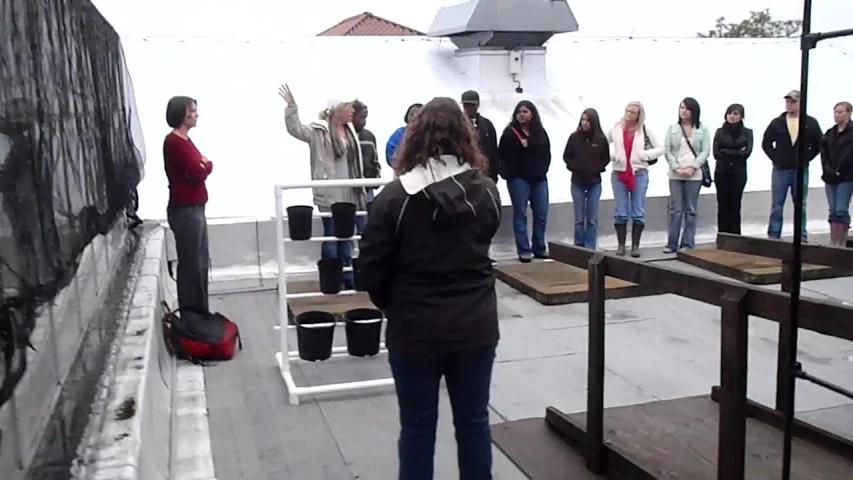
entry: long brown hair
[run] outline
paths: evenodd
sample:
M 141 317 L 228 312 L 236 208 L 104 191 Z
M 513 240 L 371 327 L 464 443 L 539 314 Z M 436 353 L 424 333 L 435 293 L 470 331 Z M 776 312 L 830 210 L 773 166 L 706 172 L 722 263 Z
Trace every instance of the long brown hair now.
M 407 126 L 402 146 L 396 162 L 396 173 L 401 175 L 412 170 L 418 166 L 427 166 L 430 158 L 438 159 L 442 155 L 453 155 L 458 157 L 459 165 L 468 164 L 484 173 L 488 172 L 488 161 L 479 149 L 478 141 L 470 120 L 465 115 L 455 100 L 445 97 L 437 97 L 426 104 L 412 122 Z

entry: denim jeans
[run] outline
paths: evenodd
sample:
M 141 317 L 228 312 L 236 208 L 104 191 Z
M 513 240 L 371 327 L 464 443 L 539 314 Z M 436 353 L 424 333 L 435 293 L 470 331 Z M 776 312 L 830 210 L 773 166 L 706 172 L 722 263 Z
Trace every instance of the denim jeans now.
M 599 207 L 599 202 L 602 190 L 601 183 L 591 186 L 585 187 L 572 182 L 571 187 L 575 223 L 574 226 L 574 244 L 580 246 L 590 249 L 595 249 L 597 245 L 597 222 Z
M 496 353 L 495 346 L 474 350 L 432 355 L 419 355 L 390 352 L 389 359 L 398 400 L 401 429 L 398 443 L 399 467 L 399 480 L 432 480 L 434 476 L 434 462 L 440 379 L 444 376 L 453 414 L 457 447 L 457 459 L 460 479 L 471 480 L 491 480 L 492 450 L 488 407 L 492 369 Z
M 669 186 L 670 193 L 668 206 L 669 218 L 667 247 L 673 250 L 681 248 L 695 248 L 695 239 L 698 201 L 702 184 L 701 180 L 683 180 L 669 179 Z M 683 232 L 681 231 L 683 221 Z
M 520 178 L 513 178 L 508 181 L 508 189 L 510 194 L 513 210 L 513 227 L 517 251 L 518 255 L 544 255 L 547 249 L 546 245 L 545 234 L 549 209 L 549 192 L 547 179 L 537 183 L 532 183 Z M 533 216 L 532 249 L 527 230 L 527 207 L 529 203 Z
M 351 267 L 355 243 L 351 241 L 330 241 L 322 242 L 321 251 L 321 258 L 325 259 L 334 258 L 339 258 L 342 262 L 343 267 Z M 323 231 L 323 236 L 335 236 L 333 219 L 328 217 L 322 217 Z M 354 277 L 352 271 L 344 271 L 342 277 L 342 289 L 352 289 L 354 284 Z M 357 215 L 355 225 L 357 234 L 362 234 L 366 222 L 366 217 Z
M 778 239 L 781 237 L 784 217 L 784 205 L 787 198 L 788 190 L 794 196 L 796 192 L 796 169 L 779 169 L 773 166 L 771 181 L 771 198 L 772 202 L 771 211 L 768 228 L 768 237 Z M 809 172 L 806 168 L 804 182 L 805 188 L 803 194 L 802 239 L 807 240 L 807 218 L 806 211 L 808 191 Z
M 839 223 L 848 225 L 852 222 L 849 210 L 850 203 L 853 196 L 853 182 L 844 182 L 837 184 L 825 184 L 826 195 L 829 208 L 829 223 Z
M 613 172 L 611 179 L 615 203 L 614 223 L 618 225 L 627 224 L 629 219 L 634 223 L 645 225 L 645 211 L 646 195 L 649 183 L 648 172 L 644 170 L 635 171 L 635 187 L 633 191 L 628 191 L 625 185 L 618 177 L 618 172 Z

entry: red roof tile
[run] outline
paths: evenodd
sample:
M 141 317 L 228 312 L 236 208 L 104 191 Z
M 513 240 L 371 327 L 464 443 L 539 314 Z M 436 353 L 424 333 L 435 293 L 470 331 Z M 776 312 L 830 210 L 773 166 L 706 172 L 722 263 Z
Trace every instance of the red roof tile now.
M 347 18 L 330 28 L 318 34 L 317 36 L 423 36 L 424 33 L 382 18 L 374 15 L 370 12 L 366 12 L 355 16 Z

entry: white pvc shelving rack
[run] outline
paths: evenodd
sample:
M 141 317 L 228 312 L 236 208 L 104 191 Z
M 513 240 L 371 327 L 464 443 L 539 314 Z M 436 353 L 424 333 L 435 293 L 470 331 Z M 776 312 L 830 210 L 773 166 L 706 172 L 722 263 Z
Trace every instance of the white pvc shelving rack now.
M 351 180 L 316 180 L 307 182 L 279 185 L 275 185 L 276 217 L 275 221 L 276 231 L 276 244 L 278 271 L 278 286 L 280 347 L 275 356 L 288 392 L 290 405 L 299 405 L 301 396 L 326 393 L 348 391 L 390 386 L 394 384 L 393 378 L 389 378 L 312 386 L 297 386 L 291 371 L 291 364 L 299 360 L 299 352 L 289 350 L 288 333 L 294 326 L 289 325 L 287 312 L 288 299 L 325 296 L 319 292 L 287 294 L 286 244 L 293 241 L 285 233 L 284 225 L 285 211 L 283 204 L 283 194 L 284 190 L 337 187 L 377 187 L 386 185 L 389 180 L 377 179 L 353 179 Z M 359 234 L 349 239 L 340 239 L 336 237 L 313 236 L 305 242 L 342 241 L 352 241 L 360 239 Z M 332 358 L 348 355 L 346 346 L 332 348 Z M 352 290 L 344 290 L 337 295 L 352 295 L 359 292 Z M 328 217 L 332 214 L 315 212 L 313 217 Z M 387 352 L 383 342 L 380 346 L 380 353 Z M 357 215 L 364 216 L 367 212 L 359 211 Z

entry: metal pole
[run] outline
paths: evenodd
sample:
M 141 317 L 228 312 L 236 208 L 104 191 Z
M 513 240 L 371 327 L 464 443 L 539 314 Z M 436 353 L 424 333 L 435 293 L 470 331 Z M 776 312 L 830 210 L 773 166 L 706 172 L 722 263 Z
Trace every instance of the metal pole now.
M 804 0 L 801 53 L 799 132 L 797 157 L 796 190 L 794 197 L 794 226 L 793 255 L 791 267 L 790 315 L 788 327 L 790 331 L 788 350 L 787 375 L 788 387 L 786 391 L 788 396 L 785 405 L 785 412 L 782 476 L 782 480 L 790 480 L 791 472 L 793 420 L 794 419 L 797 363 L 797 355 L 799 312 L 799 304 L 802 275 L 802 262 L 801 258 L 804 208 L 803 201 L 805 190 L 805 173 L 808 166 L 806 159 L 808 78 L 810 49 L 814 46 L 809 44 L 806 38 L 811 32 L 811 20 L 812 0 Z
M 281 186 L 275 186 L 276 215 L 275 223 L 276 231 L 276 250 L 278 269 L 278 292 L 280 339 L 280 346 L 281 362 L 280 369 L 282 373 L 290 372 L 290 361 L 288 355 L 289 348 L 288 337 L 288 327 L 289 323 L 287 311 L 288 304 L 287 295 L 287 281 L 286 279 L 287 273 L 284 238 L 284 229 L 283 220 L 285 210 L 283 206 L 283 190 Z

